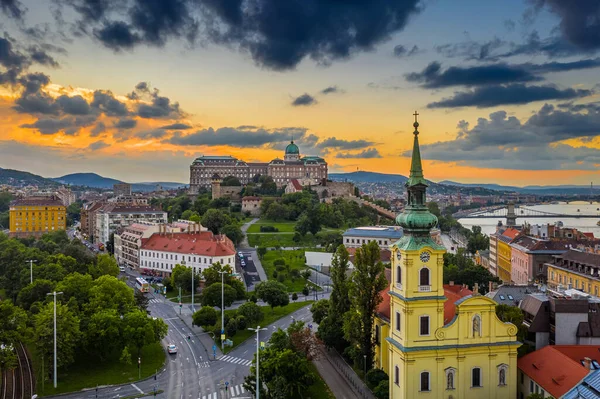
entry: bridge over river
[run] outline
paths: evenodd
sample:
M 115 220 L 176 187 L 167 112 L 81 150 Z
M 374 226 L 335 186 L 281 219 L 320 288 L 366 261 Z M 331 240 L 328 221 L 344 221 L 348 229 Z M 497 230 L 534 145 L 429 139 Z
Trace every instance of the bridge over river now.
M 596 212 L 590 212 L 588 209 L 587 213 L 579 212 L 579 209 L 574 213 L 567 214 L 550 212 L 533 209 L 525 206 L 519 206 L 510 204 L 507 206 L 489 207 L 477 210 L 466 210 L 455 213 L 453 217 L 457 219 L 464 218 L 478 219 L 501 218 L 513 219 L 520 218 L 567 218 L 600 218 L 600 208 L 596 208 Z

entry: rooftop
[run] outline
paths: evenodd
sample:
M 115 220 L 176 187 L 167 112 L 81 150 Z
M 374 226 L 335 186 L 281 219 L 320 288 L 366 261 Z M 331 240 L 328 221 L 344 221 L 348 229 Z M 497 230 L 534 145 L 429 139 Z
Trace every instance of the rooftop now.
M 588 374 L 591 371 L 581 363 L 586 357 L 596 362 L 600 355 L 600 346 L 592 345 L 556 345 L 554 346 L 547 346 L 541 349 L 526 355 L 518 360 L 518 368 L 532 379 L 546 391 L 555 398 L 559 398 L 581 382 Z
M 62 201 L 54 197 L 24 197 L 26 198 L 17 199 L 11 202 L 9 206 L 60 206 L 65 207 Z
M 215 257 L 220 256 L 231 256 L 236 254 L 235 248 L 231 240 L 223 235 L 219 236 L 215 236 L 209 231 L 197 233 L 170 233 L 162 234 L 156 233 L 149 237 L 142 246 L 142 249 L 156 251 L 209 256 Z
M 540 292 L 537 286 L 533 285 L 520 285 L 504 284 L 499 286 L 496 290 L 490 292 L 486 295 L 495 301 L 499 304 L 503 304 L 511 306 L 518 306 L 521 300 L 525 299 L 527 295 Z
M 465 297 L 473 294 L 474 293 L 465 286 L 461 285 L 448 284 L 444 284 L 444 294 L 447 299 L 444 303 L 444 325 L 448 324 L 452 320 L 456 314 L 456 302 Z
M 398 239 L 402 238 L 403 234 L 403 229 L 398 227 L 392 226 L 370 226 L 366 227 L 361 227 L 351 228 L 347 230 L 343 234 L 343 236 L 358 236 L 362 237 L 379 238 L 383 238 Z

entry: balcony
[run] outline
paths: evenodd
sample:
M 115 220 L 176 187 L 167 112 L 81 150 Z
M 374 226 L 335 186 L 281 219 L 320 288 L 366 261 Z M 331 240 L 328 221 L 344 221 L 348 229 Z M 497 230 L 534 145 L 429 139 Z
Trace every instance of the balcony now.
M 402 290 L 403 288 L 401 283 L 395 283 L 395 288 L 399 290 Z
M 431 292 L 431 286 L 429 285 L 422 285 L 418 287 L 418 292 Z

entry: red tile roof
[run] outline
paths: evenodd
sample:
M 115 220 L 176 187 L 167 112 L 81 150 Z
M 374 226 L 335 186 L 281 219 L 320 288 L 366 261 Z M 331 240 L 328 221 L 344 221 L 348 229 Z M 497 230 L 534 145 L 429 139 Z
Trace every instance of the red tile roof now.
M 595 237 L 593 232 L 583 232 L 583 235 L 591 239 L 594 239 Z
M 390 287 L 389 285 L 391 281 L 391 269 L 385 268 L 384 272 L 388 285 L 384 289 L 380 291 L 380 295 L 383 299 L 379 305 L 377 310 L 377 314 L 385 319 L 390 320 L 390 297 L 389 293 Z
M 596 360 L 600 358 L 600 346 L 592 345 L 558 345 L 554 346 L 548 346 L 526 355 L 518 360 L 518 368 L 533 380 L 552 396 L 557 398 L 563 395 L 575 386 L 584 378 L 588 375 L 589 370 L 581 364 L 581 360 L 586 357 Z
M 443 284 L 444 294 L 447 299 L 444 304 L 444 325 L 448 324 L 454 317 L 456 313 L 456 307 L 455 302 L 466 296 L 474 294 L 473 292 L 467 288 L 461 285 L 457 285 Z
M 501 234 L 512 239 L 516 238 L 520 233 L 520 231 L 513 228 L 508 228 Z
M 214 236 L 211 231 L 197 233 L 172 233 L 162 234 L 156 233 L 149 237 L 142 245 L 141 249 L 165 252 L 210 256 L 216 257 L 221 256 L 231 256 L 236 254 L 235 248 L 231 240 L 224 235 Z
M 242 201 L 257 201 L 261 200 L 261 198 L 256 196 L 246 196 L 242 198 Z
M 302 191 L 303 187 L 302 186 L 298 181 L 297 179 L 292 179 L 291 182 L 295 189 L 301 191 Z

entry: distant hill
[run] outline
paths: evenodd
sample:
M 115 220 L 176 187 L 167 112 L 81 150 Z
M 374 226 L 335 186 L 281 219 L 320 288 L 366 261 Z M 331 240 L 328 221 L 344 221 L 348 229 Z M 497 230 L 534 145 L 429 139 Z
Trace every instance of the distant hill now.
M 112 189 L 114 184 L 121 183 L 122 181 L 101 176 L 95 173 L 75 173 L 52 179 L 53 180 L 62 184 L 80 186 L 85 186 L 95 188 L 108 189 Z M 144 182 L 140 183 L 132 183 L 132 191 L 147 192 L 155 190 L 159 184 L 164 189 L 175 189 L 186 186 L 186 184 L 174 182 Z
M 481 184 L 475 183 L 467 184 L 445 180 L 438 183 L 442 184 L 463 187 L 480 187 L 490 189 L 492 190 L 516 192 L 525 194 L 548 195 L 590 195 L 590 186 L 584 185 L 570 185 L 544 186 L 534 185 L 521 187 L 513 186 L 506 186 L 495 184 Z M 593 192 L 596 195 L 600 193 L 600 189 L 594 188 Z
M 393 183 L 404 183 L 409 179 L 402 175 L 392 174 L 388 174 L 364 171 L 356 171 L 358 172 L 342 173 L 330 173 L 329 176 L 330 179 L 336 181 L 342 181 L 346 180 L 352 182 L 366 182 Z
M 30 185 L 41 186 L 45 187 L 50 186 L 59 186 L 56 182 L 50 179 L 44 178 L 44 177 L 27 172 L 17 170 L 0 168 L 0 184 L 5 184 L 20 187 Z

